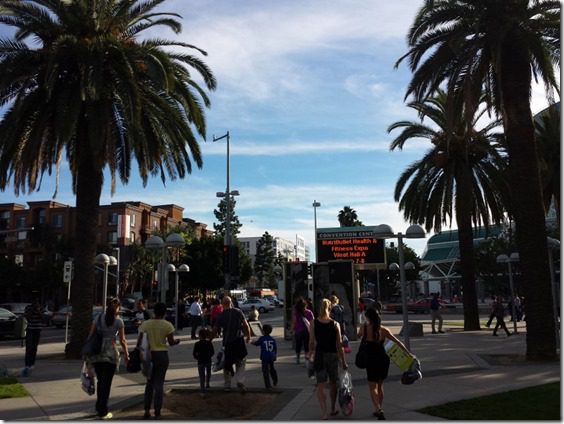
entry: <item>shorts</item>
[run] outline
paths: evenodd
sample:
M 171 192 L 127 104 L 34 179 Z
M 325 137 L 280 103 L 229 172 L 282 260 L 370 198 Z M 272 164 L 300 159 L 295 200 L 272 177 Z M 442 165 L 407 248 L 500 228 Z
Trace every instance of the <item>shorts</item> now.
M 316 380 L 318 384 L 327 382 L 328 380 L 333 383 L 337 382 L 338 374 L 338 366 L 339 360 L 336 352 L 323 352 L 321 356 L 322 358 L 322 368 L 316 372 Z

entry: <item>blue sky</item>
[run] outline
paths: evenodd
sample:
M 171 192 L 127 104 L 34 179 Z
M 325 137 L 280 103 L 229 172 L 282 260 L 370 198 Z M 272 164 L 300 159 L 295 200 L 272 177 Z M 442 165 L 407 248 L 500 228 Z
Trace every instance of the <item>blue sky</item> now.
M 103 189 L 101 203 L 136 200 L 155 205 L 173 203 L 185 207 L 184 216 L 206 223 L 213 230 L 214 211 L 218 203 L 215 193 L 226 188 L 226 151 L 225 140 L 213 144 L 212 138 L 230 132 L 231 189 L 240 191 L 235 211 L 243 225 L 240 236 L 260 236 L 265 232 L 291 240 L 298 234 L 304 237 L 314 256 L 314 217 L 312 203 L 315 199 L 322 204 L 317 210 L 317 227 L 337 227 L 337 213 L 346 205 L 356 210 L 364 225 L 390 224 L 397 233 L 408 227 L 392 197 L 396 180 L 407 165 L 418 159 L 429 146 L 424 141 L 409 143 L 403 151 L 388 152 L 392 136 L 385 131 L 392 122 L 416 118 L 403 99 L 410 74 L 405 64 L 394 70 L 394 62 L 406 52 L 406 33 L 422 0 L 404 0 L 392 2 L 356 0 L 168 0 L 161 9 L 182 14 L 183 32 L 177 36 L 168 31 L 152 35 L 185 41 L 208 51 L 207 61 L 218 81 L 218 89 L 211 94 L 212 106 L 207 112 L 208 142 L 201 142 L 204 166 L 183 180 L 168 181 L 164 188 L 159 178 L 152 179 L 144 189 L 139 178 L 133 177 L 127 186 L 118 184 L 114 196 L 110 196 L 109 177 Z M 16 197 L 11 189 L 0 194 L 0 203 L 51 199 L 54 192 L 54 178 L 45 177 L 40 192 Z M 75 205 L 67 167 L 63 165 L 57 201 Z M 532 108 L 535 114 L 546 106 L 542 89 L 533 91 Z M 426 240 L 408 240 L 406 244 L 422 255 Z

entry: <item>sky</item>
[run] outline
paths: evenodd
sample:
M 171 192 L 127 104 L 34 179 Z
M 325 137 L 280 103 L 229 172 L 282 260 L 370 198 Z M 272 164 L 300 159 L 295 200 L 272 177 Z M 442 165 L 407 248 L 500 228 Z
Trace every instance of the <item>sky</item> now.
M 239 237 L 259 237 L 267 231 L 272 235 L 295 241 L 296 234 L 304 237 L 314 260 L 314 200 L 322 204 L 316 210 L 318 228 L 339 227 L 337 216 L 344 206 L 352 207 L 365 225 L 389 224 L 396 232 L 405 232 L 408 226 L 393 197 L 396 181 L 407 166 L 420 158 L 430 146 L 423 140 L 408 142 L 402 151 L 388 151 L 394 134 L 387 134 L 388 125 L 401 120 L 413 120 L 417 117 L 406 105 L 404 94 L 411 75 L 405 63 L 394 69 L 394 63 L 407 51 L 406 34 L 423 0 L 404 0 L 392 2 L 357 0 L 169 0 L 159 9 L 180 14 L 183 28 L 179 36 L 164 28 L 150 35 L 194 44 L 209 54 L 202 59 L 211 67 L 219 86 L 210 96 L 212 105 L 206 112 L 208 134 L 201 143 L 204 165 L 182 180 L 168 181 L 164 187 L 159 177 L 153 178 L 144 188 L 133 167 L 129 185 L 117 184 L 116 193 L 111 195 L 108 176 L 102 192 L 101 204 L 124 201 L 142 201 L 152 205 L 172 203 L 184 207 L 184 216 L 205 223 L 213 230 L 214 211 L 219 201 L 215 194 L 226 190 L 226 139 L 214 143 L 212 138 L 230 134 L 230 189 L 239 191 L 235 211 L 242 225 Z M 56 179 L 45 176 L 40 191 L 16 197 L 11 189 L 0 193 L 0 203 L 52 200 Z M 75 198 L 71 190 L 68 166 L 64 163 L 56 201 L 75 206 Z M 547 106 L 542 88 L 533 91 L 532 112 L 538 112 Z M 421 256 L 430 233 L 426 239 L 404 241 Z

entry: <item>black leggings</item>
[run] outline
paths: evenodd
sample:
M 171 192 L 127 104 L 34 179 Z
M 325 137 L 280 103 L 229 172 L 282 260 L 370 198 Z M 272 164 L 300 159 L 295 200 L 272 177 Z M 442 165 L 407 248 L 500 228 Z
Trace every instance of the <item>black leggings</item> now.
M 97 396 L 96 407 L 97 415 L 101 417 L 105 416 L 108 412 L 108 402 L 113 378 L 117 367 L 116 364 L 105 362 L 95 362 L 94 364 L 97 380 Z
M 161 409 L 163 404 L 164 388 L 165 375 L 169 365 L 168 351 L 151 351 L 151 355 L 152 369 L 150 377 L 147 381 L 144 396 L 144 408 L 147 413 L 150 410 L 154 395 L 154 410 L 155 416 L 160 416 Z
M 295 334 L 295 351 L 297 355 L 299 355 L 302 349 L 302 345 L 303 345 L 303 349 L 305 353 L 309 353 L 309 332 L 306 330 L 300 332 Z

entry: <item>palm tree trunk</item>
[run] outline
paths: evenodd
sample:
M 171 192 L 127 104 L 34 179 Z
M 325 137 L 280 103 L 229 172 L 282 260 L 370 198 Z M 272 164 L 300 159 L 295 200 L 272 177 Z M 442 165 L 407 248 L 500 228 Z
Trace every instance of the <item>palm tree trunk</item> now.
M 546 229 L 537 153 L 532 116 L 529 100 L 530 96 L 531 74 L 528 50 L 515 47 L 521 43 L 515 35 L 507 37 L 502 49 L 504 53 L 501 60 L 500 81 L 502 93 L 503 119 L 509 154 L 509 167 L 511 182 L 512 207 L 516 225 L 516 237 L 519 250 L 525 299 L 527 331 L 527 358 L 532 359 L 556 359 L 556 344 L 546 236 Z
M 71 340 L 66 349 L 66 357 L 70 359 L 80 359 L 82 347 L 89 331 L 92 320 L 93 293 L 95 285 L 94 260 L 96 253 L 98 226 L 99 203 L 103 179 L 102 171 L 95 166 L 94 158 L 85 142 L 78 147 L 79 162 L 76 183 L 76 215 L 75 232 L 77 236 L 75 250 L 75 278 L 72 284 L 71 299 L 73 307 Z M 87 140 L 86 136 L 81 140 Z
M 464 326 L 464 331 L 473 331 L 480 330 L 479 315 L 475 279 L 473 232 L 471 216 L 469 209 L 473 203 L 471 186 L 469 173 L 470 169 L 468 165 L 461 165 L 457 173 L 456 178 L 457 189 L 456 192 L 456 217 L 458 229 L 461 274 L 463 290 Z

